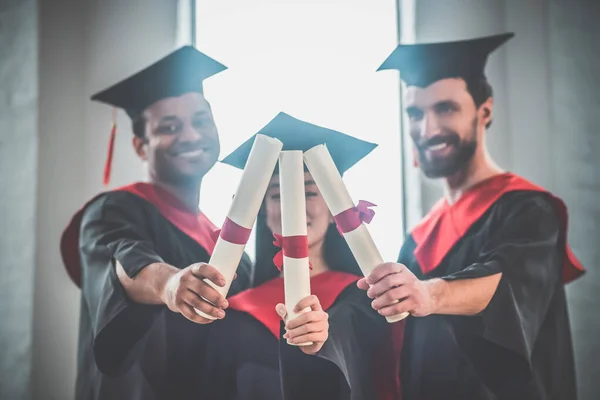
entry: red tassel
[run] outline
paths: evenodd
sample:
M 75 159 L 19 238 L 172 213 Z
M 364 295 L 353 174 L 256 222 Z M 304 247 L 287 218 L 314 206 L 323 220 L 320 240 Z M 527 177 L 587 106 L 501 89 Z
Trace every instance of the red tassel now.
M 116 108 L 113 112 L 113 122 L 110 135 L 107 158 L 105 164 L 103 182 L 106 187 L 110 182 L 112 166 L 114 147 L 117 128 L 116 119 L 117 121 L 116 114 Z

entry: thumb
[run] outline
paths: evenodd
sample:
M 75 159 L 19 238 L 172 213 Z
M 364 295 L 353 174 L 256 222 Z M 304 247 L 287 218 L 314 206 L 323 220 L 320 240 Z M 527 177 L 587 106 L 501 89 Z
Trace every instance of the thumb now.
M 371 286 L 367 283 L 366 278 L 365 279 L 364 277 L 359 280 L 358 280 L 357 284 L 358 288 L 362 289 L 363 290 L 368 290 L 370 287 Z
M 278 305 L 277 303 L 276 310 L 277 313 L 284 321 L 287 314 L 287 312 L 286 308 L 284 304 L 279 303 Z

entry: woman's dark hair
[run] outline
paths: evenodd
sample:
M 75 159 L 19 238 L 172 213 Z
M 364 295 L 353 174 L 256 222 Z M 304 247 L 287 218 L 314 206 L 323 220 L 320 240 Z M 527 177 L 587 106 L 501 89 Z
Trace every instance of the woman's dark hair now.
M 279 272 L 273 261 L 274 256 L 280 249 L 272 244 L 274 240 L 273 235 L 266 222 L 266 217 L 265 204 L 264 201 L 257 217 L 256 228 L 256 260 L 254 270 L 253 285 L 257 286 L 269 280 L 279 276 Z M 346 241 L 338 232 L 335 223 L 329 225 L 324 239 L 323 252 L 323 259 L 331 270 L 349 273 L 361 276 L 362 273 Z

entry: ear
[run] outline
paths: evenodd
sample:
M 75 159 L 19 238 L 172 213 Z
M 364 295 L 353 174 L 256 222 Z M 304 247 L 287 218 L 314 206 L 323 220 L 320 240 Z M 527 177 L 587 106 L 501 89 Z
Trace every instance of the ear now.
M 137 155 L 144 161 L 148 160 L 147 159 L 147 140 L 134 135 L 133 140 L 132 138 L 132 143 Z
M 488 126 L 489 126 L 493 118 L 493 100 L 490 96 L 480 107 L 480 121 L 481 119 L 483 125 L 487 127 Z

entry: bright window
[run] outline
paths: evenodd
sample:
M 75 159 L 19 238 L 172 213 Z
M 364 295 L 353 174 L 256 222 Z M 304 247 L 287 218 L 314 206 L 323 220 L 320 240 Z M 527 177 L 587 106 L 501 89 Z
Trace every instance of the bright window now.
M 403 238 L 402 216 L 399 82 L 396 72 L 374 72 L 396 45 L 398 35 L 396 5 L 395 0 L 321 0 L 317 1 L 263 0 L 196 0 L 196 44 L 199 49 L 228 66 L 228 70 L 206 81 L 205 94 L 212 104 L 221 139 L 223 157 L 258 130 L 281 110 L 292 116 L 379 144 L 378 148 L 344 175 L 344 179 L 354 199 L 368 200 L 377 204 L 377 214 L 369 228 L 385 260 L 396 261 Z M 216 224 L 222 224 L 241 173 L 229 166 L 218 164 L 204 180 L 200 206 Z M 246 249 L 253 258 L 255 248 L 250 242 Z

